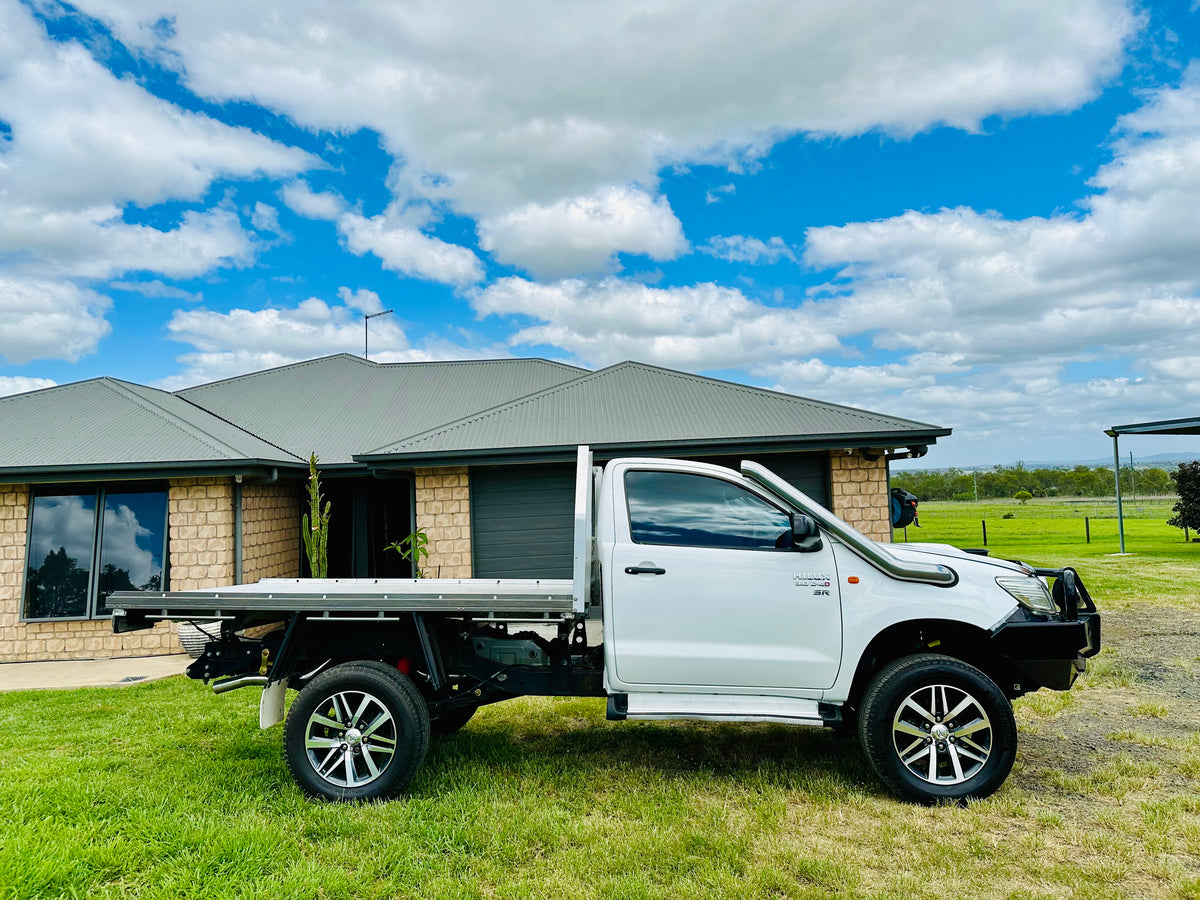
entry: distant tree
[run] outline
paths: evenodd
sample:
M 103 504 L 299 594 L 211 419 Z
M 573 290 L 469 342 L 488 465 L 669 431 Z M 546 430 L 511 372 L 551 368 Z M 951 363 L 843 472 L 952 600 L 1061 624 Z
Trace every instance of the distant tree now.
M 1014 495 L 1014 499 L 1025 505 L 1028 500 L 1032 499 L 1032 493 L 1026 490 L 1019 490 Z
M 1185 528 L 1200 531 L 1200 460 L 1181 463 L 1175 471 L 1169 474 L 1180 499 L 1172 508 L 1176 515 L 1168 520 L 1167 524 L 1183 529 Z

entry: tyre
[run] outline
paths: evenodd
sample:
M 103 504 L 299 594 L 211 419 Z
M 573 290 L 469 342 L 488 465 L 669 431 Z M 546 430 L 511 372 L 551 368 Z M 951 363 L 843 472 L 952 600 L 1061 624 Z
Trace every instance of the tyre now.
M 989 796 L 1004 782 L 1014 764 L 1017 741 L 1016 726 L 1010 702 L 982 671 L 958 659 L 940 655 L 924 654 L 902 658 L 883 668 L 868 685 L 859 707 L 859 738 L 864 752 L 880 779 L 895 793 L 917 802 L 958 801 Z
M 430 723 L 426 704 L 411 681 L 397 670 L 381 662 L 367 661 L 341 664 L 317 675 L 300 693 L 290 708 L 285 729 L 285 748 L 288 767 L 294 779 L 307 794 L 317 798 L 340 801 L 384 799 L 402 793 L 423 761 L 430 742 Z
M 478 707 L 468 706 L 455 709 L 431 719 L 431 730 L 434 737 L 445 737 L 455 734 L 467 724 L 475 713 Z

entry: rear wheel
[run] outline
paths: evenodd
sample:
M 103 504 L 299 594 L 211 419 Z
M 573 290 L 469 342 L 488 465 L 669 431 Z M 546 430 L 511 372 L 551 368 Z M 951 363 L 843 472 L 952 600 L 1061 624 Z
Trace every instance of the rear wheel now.
M 878 672 L 864 693 L 859 712 L 859 737 L 864 751 L 881 780 L 896 793 L 915 801 L 963 800 L 988 796 L 1002 784 L 1014 764 L 1017 742 L 1016 727 L 1010 702 L 982 671 L 958 659 L 934 654 L 923 654 L 899 659 Z
M 409 679 L 391 666 L 373 660 L 339 665 L 319 674 L 302 690 L 289 711 L 285 732 L 285 751 L 290 772 L 304 791 L 313 797 L 334 800 L 371 800 L 392 797 L 404 790 L 423 761 L 430 741 L 430 722 L 425 702 Z

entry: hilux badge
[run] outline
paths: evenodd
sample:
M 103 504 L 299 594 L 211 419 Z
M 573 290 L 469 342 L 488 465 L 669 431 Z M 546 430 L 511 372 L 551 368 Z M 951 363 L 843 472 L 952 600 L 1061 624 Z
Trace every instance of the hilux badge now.
M 793 582 L 796 587 L 827 587 L 831 586 L 831 575 L 824 573 L 804 573 L 798 572 L 793 574 Z

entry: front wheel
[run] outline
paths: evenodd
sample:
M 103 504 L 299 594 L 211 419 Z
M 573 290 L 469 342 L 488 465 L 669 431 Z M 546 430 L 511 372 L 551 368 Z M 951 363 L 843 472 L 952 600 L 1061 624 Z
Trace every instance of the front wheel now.
M 302 690 L 289 711 L 285 731 L 285 750 L 289 769 L 299 786 L 312 797 L 341 801 L 384 799 L 403 791 L 423 761 L 430 743 L 430 723 L 426 703 L 410 680 L 394 668 L 380 662 L 366 661 L 342 664 L 321 673 Z
M 882 781 L 899 795 L 924 803 L 987 797 L 1003 783 L 1014 765 L 1017 742 L 1016 726 L 1010 702 L 984 672 L 956 658 L 924 653 L 897 660 L 880 671 L 865 690 L 859 710 L 859 737 L 863 750 Z

